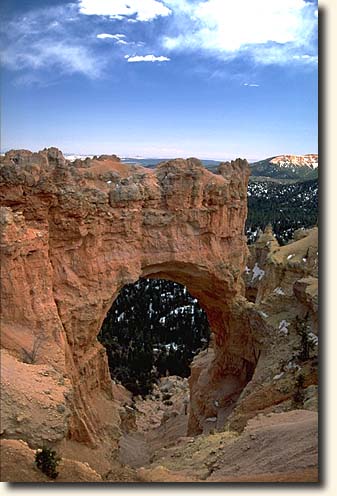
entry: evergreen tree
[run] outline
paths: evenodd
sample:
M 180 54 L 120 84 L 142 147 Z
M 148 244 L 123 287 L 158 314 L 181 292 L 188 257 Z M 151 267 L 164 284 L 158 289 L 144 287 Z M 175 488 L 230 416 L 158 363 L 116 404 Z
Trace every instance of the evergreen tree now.
M 173 374 L 187 377 L 190 372 L 189 365 L 196 353 L 208 345 L 210 331 L 206 315 L 192 296 L 187 292 L 186 288 L 176 283 L 164 280 L 140 279 L 136 284 L 125 286 L 111 308 L 104 321 L 98 338 L 106 348 L 111 376 L 118 380 L 134 394 L 146 395 L 151 391 L 154 383 L 159 377 Z

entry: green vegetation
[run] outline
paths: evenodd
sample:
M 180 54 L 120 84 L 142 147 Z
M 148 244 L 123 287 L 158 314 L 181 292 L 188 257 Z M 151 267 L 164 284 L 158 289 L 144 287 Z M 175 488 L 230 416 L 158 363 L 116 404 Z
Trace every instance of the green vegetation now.
M 303 407 L 304 399 L 304 389 L 303 391 L 305 381 L 304 377 L 302 373 L 300 373 L 297 378 L 295 383 L 295 387 L 293 395 L 293 402 L 292 400 L 293 407 L 298 409 Z
M 268 181 L 250 182 L 248 186 L 248 214 L 246 224 L 246 234 L 249 242 L 252 243 L 256 240 L 258 228 L 264 230 L 268 223 L 272 224 L 273 232 L 281 245 L 287 243 L 293 236 L 294 231 L 302 227 L 307 228 L 312 227 L 318 223 L 318 180 L 313 180 L 304 182 L 291 184 L 284 184 Z
M 309 334 L 310 330 L 307 323 L 307 319 L 302 320 L 296 317 L 295 322 L 295 330 L 300 338 L 300 342 L 297 351 L 297 357 L 301 362 L 305 362 L 311 358 L 311 352 L 315 349 L 315 345 Z
M 47 476 L 52 479 L 56 479 L 59 473 L 57 471 L 57 466 L 60 462 L 61 458 L 57 456 L 55 451 L 45 447 L 36 451 L 35 458 L 35 463 L 38 468 Z
M 155 381 L 160 377 L 167 375 L 189 376 L 190 372 L 189 366 L 195 354 L 208 346 L 210 331 L 206 315 L 192 296 L 188 294 L 186 288 L 176 283 L 164 280 L 140 279 L 136 284 L 125 286 L 112 306 L 105 319 L 98 337 L 100 341 L 106 348 L 111 376 L 119 381 L 135 395 L 140 395 L 144 396 L 150 392 Z

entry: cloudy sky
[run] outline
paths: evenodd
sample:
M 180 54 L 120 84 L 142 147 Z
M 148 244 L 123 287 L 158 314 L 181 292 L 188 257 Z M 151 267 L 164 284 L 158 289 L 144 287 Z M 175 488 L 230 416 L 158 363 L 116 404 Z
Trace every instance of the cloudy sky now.
M 317 2 L 313 0 L 124 0 L 3 0 L 1 10 L 3 19 L 1 36 L 2 84 L 2 149 L 15 148 L 40 149 L 47 146 L 57 146 L 67 153 L 116 153 L 122 156 L 160 157 L 195 156 L 202 158 L 228 159 L 240 156 L 253 160 L 284 153 L 300 154 L 317 152 Z

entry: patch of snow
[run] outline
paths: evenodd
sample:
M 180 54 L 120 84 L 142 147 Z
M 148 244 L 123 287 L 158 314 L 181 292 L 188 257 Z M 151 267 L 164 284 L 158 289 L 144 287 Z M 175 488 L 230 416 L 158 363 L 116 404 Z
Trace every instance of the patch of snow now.
M 109 180 L 108 179 L 107 184 L 111 184 L 112 182 L 113 181 Z
M 125 313 L 124 312 L 120 314 L 117 318 L 118 322 L 119 322 L 124 319 Z
M 285 294 L 281 287 L 276 287 L 273 292 L 274 293 L 280 295 L 285 295 Z
M 93 159 L 93 155 L 86 155 L 76 154 L 72 155 L 64 154 L 65 158 L 71 162 L 76 161 L 74 160 L 79 159 L 83 161 L 87 158 Z
M 250 273 L 250 270 L 248 266 L 245 267 L 245 272 L 246 274 Z
M 273 380 L 277 380 L 281 378 L 284 374 L 284 372 L 282 372 L 278 374 L 273 377 Z
M 268 316 L 268 314 L 260 310 L 259 312 L 258 310 L 259 315 L 265 318 L 269 317 Z
M 282 334 L 287 335 L 288 333 L 288 326 L 291 324 L 285 320 L 282 320 L 279 325 L 279 333 L 284 333 Z
M 296 369 L 300 370 L 300 366 L 294 362 L 292 361 L 290 361 L 285 367 L 286 370 L 292 370 Z
M 287 256 L 287 260 L 290 260 L 293 256 L 294 258 L 295 254 L 291 254 Z
M 265 271 L 259 267 L 257 263 L 255 263 L 253 270 L 253 274 L 252 281 L 254 281 L 257 277 L 259 281 L 260 280 L 261 280 L 265 274 Z
M 176 343 L 172 342 L 173 343 L 170 343 L 163 346 L 165 347 L 167 351 L 169 351 L 172 345 L 172 347 L 175 352 L 178 348 L 178 345 Z
M 204 420 L 207 422 L 215 422 L 217 421 L 217 417 L 209 417 Z
M 318 346 L 318 336 L 313 333 L 314 332 L 309 332 L 308 334 L 308 338 L 310 342 L 311 342 L 316 346 Z
M 187 310 L 187 311 L 191 311 L 193 314 L 194 307 L 191 305 L 187 305 L 179 307 L 178 307 L 171 311 L 169 314 L 170 315 L 182 313 Z

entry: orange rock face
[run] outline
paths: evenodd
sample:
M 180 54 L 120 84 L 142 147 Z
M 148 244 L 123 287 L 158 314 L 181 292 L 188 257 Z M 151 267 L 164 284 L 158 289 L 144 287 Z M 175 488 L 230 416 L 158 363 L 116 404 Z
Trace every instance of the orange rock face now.
M 256 362 L 251 334 L 240 324 L 241 315 L 236 308 L 244 291 L 241 275 L 244 269 L 247 252 L 244 230 L 247 209 L 246 194 L 249 171 L 247 162 L 240 159 L 222 166 L 218 175 L 207 171 L 197 159 L 178 159 L 163 163 L 154 170 L 123 164 L 114 155 L 68 163 L 58 149 L 51 148 L 38 153 L 9 151 L 0 161 L 1 202 L 2 346 L 13 363 L 25 362 L 34 370 L 45 371 L 42 364 L 58 376 L 59 394 L 63 391 L 65 414 L 69 438 L 96 445 L 102 437 L 117 435 L 108 421 L 107 411 L 116 412 L 105 351 L 96 338 L 107 312 L 123 286 L 142 277 L 165 278 L 184 284 L 205 310 L 214 334 L 214 355 L 209 374 L 204 375 L 201 391 L 209 389 L 210 382 L 220 383 L 227 375 L 226 396 L 235 395 L 248 381 Z M 200 399 L 193 401 L 193 387 L 190 431 L 200 431 L 199 413 L 203 416 L 208 414 Z M 8 437 L 16 437 L 14 421 L 8 420 Z M 32 442 L 28 428 L 24 439 Z M 8 404 L 16 399 L 14 391 L 11 398 L 7 397 Z M 58 438 L 62 439 L 65 430 L 60 428 Z M 39 397 L 31 400 L 40 403 Z

